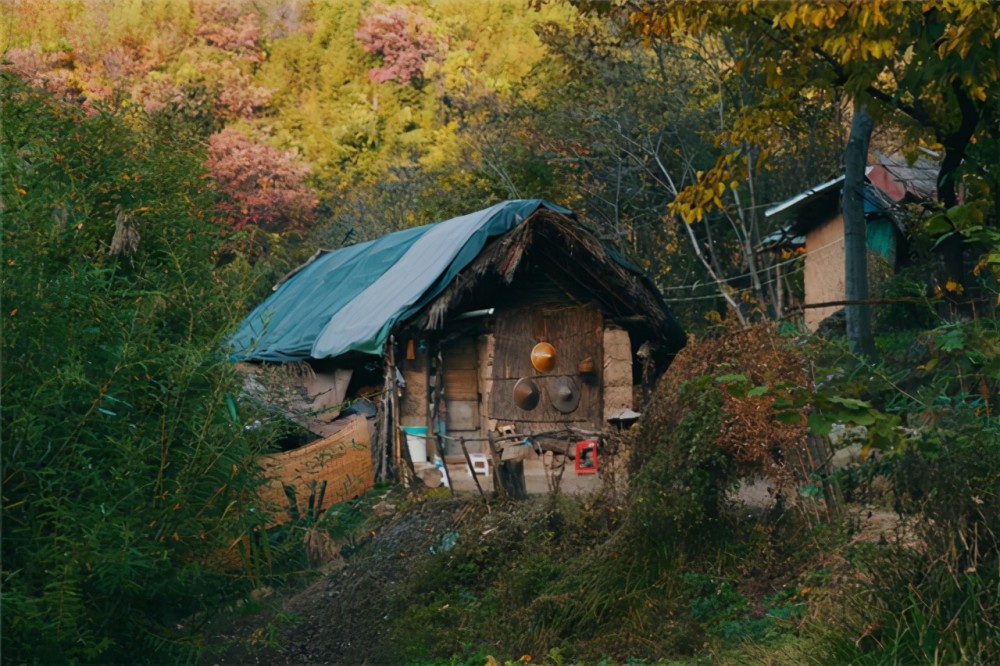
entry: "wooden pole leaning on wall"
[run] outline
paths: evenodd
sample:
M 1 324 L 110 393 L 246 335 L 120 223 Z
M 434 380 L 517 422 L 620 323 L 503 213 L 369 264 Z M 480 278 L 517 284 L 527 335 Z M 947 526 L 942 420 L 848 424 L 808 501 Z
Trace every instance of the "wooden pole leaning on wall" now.
M 491 457 L 492 469 L 493 487 L 495 493 L 502 497 L 506 495 L 500 476 L 500 470 L 501 456 L 500 451 L 497 445 L 492 431 L 487 431 L 487 440 Z
M 388 371 L 384 379 L 382 396 L 379 400 L 378 423 L 374 444 L 378 458 L 377 465 L 379 478 L 383 481 L 389 480 L 393 475 L 394 463 L 390 466 L 390 420 L 389 416 L 390 406 L 390 401 L 389 397 L 391 389 Z
M 486 505 L 488 513 L 491 513 L 491 509 L 487 498 L 480 483 L 467 448 L 464 437 L 460 437 L 459 440 L 460 445 L 467 463 L 468 468 L 478 490 Z
M 414 465 L 407 451 L 404 456 L 402 442 L 402 433 L 400 425 L 400 415 L 397 376 L 394 353 L 394 336 L 389 336 L 388 349 L 386 356 L 387 362 L 387 385 L 389 389 L 389 421 L 391 429 L 391 440 L 394 452 L 394 464 L 399 481 L 411 486 L 416 476 Z
M 437 434 L 437 444 L 443 468 L 443 475 L 446 481 L 452 497 L 454 497 L 455 493 L 450 474 L 445 456 L 445 447 L 444 438 L 441 434 Z

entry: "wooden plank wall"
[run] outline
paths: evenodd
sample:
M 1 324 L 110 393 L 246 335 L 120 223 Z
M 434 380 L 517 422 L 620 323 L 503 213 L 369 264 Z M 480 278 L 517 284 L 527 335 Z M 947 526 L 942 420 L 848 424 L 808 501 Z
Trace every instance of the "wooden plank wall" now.
M 488 418 L 504 423 L 524 424 L 517 430 L 527 433 L 553 430 L 569 426 L 584 428 L 598 428 L 602 425 L 603 415 L 600 375 L 603 368 L 603 316 L 596 307 L 567 305 L 515 309 L 498 313 L 496 320 L 495 345 L 493 364 L 493 381 L 488 402 Z M 563 414 L 551 404 L 547 392 L 549 383 L 556 377 L 570 377 L 575 381 L 581 394 L 580 403 L 574 412 Z M 533 411 L 522 410 L 514 404 L 512 390 L 517 381 L 524 377 L 534 378 L 541 390 L 539 404 Z M 556 364 L 551 373 L 540 373 L 531 365 L 530 352 L 537 342 L 550 342 L 557 350 Z M 599 374 L 593 382 L 585 382 L 578 369 L 579 363 L 588 356 L 592 358 Z
M 489 415 L 488 398 L 492 394 L 493 382 L 493 365 L 496 339 L 494 334 L 484 334 L 477 337 L 477 349 L 480 393 L 481 397 L 481 421 L 480 426 L 481 436 L 485 437 L 485 432 L 496 432 L 497 420 Z M 487 442 L 479 442 L 469 450 L 486 453 L 490 453 Z
M 480 398 L 478 360 L 476 337 L 463 337 L 448 342 L 442 346 L 443 384 L 446 407 L 446 429 L 450 438 L 464 437 L 468 439 L 477 439 L 481 437 Z M 450 462 L 465 460 L 459 443 L 452 438 L 445 445 L 446 460 Z
M 403 392 L 400 402 L 400 424 L 404 426 L 429 426 L 428 410 L 429 406 L 428 389 L 428 364 L 429 360 L 427 354 L 416 353 L 414 359 L 406 360 L 404 352 L 399 363 L 400 369 L 408 386 Z

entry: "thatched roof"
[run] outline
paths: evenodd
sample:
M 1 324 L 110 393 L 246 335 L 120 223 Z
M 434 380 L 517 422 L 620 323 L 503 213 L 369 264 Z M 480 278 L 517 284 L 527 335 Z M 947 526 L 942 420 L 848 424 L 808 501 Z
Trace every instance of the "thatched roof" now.
M 491 305 L 491 295 L 507 287 L 522 285 L 543 275 L 558 286 L 564 295 L 577 300 L 597 303 L 608 318 L 622 322 L 626 328 L 642 330 L 646 338 L 655 340 L 660 357 L 671 357 L 684 347 L 686 335 L 653 283 L 636 265 L 602 242 L 591 230 L 569 215 L 541 208 L 519 226 L 494 240 L 424 309 L 407 322 L 407 326 L 427 330 L 442 328 L 450 316 L 470 307 Z M 519 276 L 525 277 L 515 284 Z

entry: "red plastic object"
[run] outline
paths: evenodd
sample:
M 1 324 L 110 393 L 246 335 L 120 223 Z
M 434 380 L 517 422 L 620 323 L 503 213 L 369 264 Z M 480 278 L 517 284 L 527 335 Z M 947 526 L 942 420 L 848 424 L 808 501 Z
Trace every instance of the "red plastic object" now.
M 577 475 L 592 474 L 596 474 L 598 470 L 597 440 L 587 440 L 576 443 L 574 467 Z

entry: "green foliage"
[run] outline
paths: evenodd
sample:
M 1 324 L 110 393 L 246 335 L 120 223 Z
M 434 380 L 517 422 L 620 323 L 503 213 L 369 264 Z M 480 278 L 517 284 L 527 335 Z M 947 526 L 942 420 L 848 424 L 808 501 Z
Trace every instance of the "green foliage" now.
M 219 350 L 224 335 L 246 305 L 251 276 L 244 261 L 218 268 L 214 261 L 220 231 L 206 220 L 216 195 L 202 183 L 202 150 L 183 134 L 146 126 L 131 112 L 90 113 L 31 90 L 2 74 L 3 323 L 3 630 L 5 658 L 36 664 L 180 659 L 199 650 L 196 631 L 181 620 L 246 588 L 211 564 L 222 550 L 265 520 L 247 499 L 257 483 L 251 444 L 226 404 L 239 390 L 240 380 Z
M 995 592 L 1000 582 L 1000 432 L 997 423 L 980 420 L 970 410 L 949 420 L 948 425 L 931 427 L 924 435 L 925 441 L 907 451 L 895 461 L 891 475 L 898 512 L 921 517 L 916 525 L 919 548 L 870 549 L 856 554 L 868 581 L 857 595 L 850 598 L 851 606 L 843 632 L 845 636 L 862 637 L 855 642 L 832 640 L 829 655 L 833 661 L 867 664 L 940 662 L 947 663 L 991 664 L 1000 659 L 1000 642 L 996 630 L 1000 609 Z
M 736 589 L 733 581 L 721 579 L 711 575 L 696 573 L 690 573 L 682 576 L 690 596 L 689 607 L 693 619 L 705 625 L 708 633 L 720 639 L 726 644 L 737 645 L 745 641 L 764 642 L 781 637 L 784 629 L 802 614 L 804 603 L 793 601 L 794 590 L 782 590 L 763 599 L 757 608 L 752 608 L 747 598 Z
M 633 498 L 632 518 L 637 536 L 656 546 L 680 547 L 695 553 L 700 546 L 713 543 L 728 531 L 720 516 L 726 493 L 734 488 L 737 480 L 732 459 L 717 446 L 716 440 L 722 413 L 723 393 L 708 376 L 684 383 L 672 419 L 654 425 L 653 433 L 641 435 L 658 439 L 649 457 L 631 483 Z

